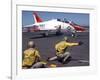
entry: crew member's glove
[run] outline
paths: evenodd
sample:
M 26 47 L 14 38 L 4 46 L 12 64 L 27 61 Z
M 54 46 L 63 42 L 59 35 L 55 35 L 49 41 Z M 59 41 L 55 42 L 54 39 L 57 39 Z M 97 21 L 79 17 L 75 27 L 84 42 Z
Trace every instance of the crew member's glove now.
M 79 41 L 79 45 L 82 45 L 84 43 L 81 41 Z

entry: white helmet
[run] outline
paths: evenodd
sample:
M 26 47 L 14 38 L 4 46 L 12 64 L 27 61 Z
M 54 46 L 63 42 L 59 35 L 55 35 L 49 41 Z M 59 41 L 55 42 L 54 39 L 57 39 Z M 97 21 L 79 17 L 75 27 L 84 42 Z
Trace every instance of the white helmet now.
M 35 45 L 34 41 L 29 41 L 28 44 L 29 49 L 30 48 L 34 48 L 35 46 Z
M 64 37 L 65 42 L 67 39 L 68 41 L 68 37 Z

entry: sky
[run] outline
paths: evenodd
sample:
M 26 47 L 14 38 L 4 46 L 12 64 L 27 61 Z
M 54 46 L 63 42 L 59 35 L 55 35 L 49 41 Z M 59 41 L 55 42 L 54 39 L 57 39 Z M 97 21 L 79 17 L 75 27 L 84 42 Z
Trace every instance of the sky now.
M 36 11 L 40 18 L 42 18 L 43 21 L 45 21 L 53 19 L 57 19 L 58 18 L 62 20 L 65 18 L 67 19 L 65 20 L 72 21 L 73 21 L 73 22 L 82 26 L 89 26 L 89 14 L 87 13 L 70 13 L 64 12 L 66 13 L 58 12 L 46 12 L 40 11 L 42 12 Z M 22 11 L 22 24 L 23 26 L 27 25 L 34 24 L 34 19 L 32 13 L 33 15 L 33 11 Z

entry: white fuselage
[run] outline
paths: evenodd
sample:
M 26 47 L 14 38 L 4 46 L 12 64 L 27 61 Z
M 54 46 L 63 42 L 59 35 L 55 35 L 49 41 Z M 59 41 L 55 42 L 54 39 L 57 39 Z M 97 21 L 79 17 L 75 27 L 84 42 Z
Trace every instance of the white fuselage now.
M 60 25 L 61 29 L 74 31 L 76 29 L 72 28 L 74 27 L 69 24 L 64 22 L 58 21 L 56 20 L 58 19 L 53 19 L 51 20 L 38 23 L 33 23 L 35 24 L 24 26 L 27 27 L 31 27 L 36 26 L 40 29 L 38 30 L 55 30 L 59 28 Z

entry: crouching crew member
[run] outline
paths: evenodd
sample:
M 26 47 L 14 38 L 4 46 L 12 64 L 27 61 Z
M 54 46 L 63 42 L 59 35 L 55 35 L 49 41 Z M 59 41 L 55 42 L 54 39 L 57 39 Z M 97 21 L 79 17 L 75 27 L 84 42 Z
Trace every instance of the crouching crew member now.
M 76 46 L 83 44 L 83 42 L 69 42 L 68 38 L 66 36 L 63 41 L 60 42 L 55 45 L 56 54 L 57 55 L 51 58 L 48 58 L 48 61 L 58 60 L 62 62 L 63 63 L 65 63 L 67 59 L 71 56 L 71 53 L 67 51 L 68 46 L 69 47 Z
M 22 67 L 25 68 L 30 68 L 37 63 L 40 62 L 40 57 L 41 59 L 39 52 L 35 47 L 35 43 L 33 41 L 29 41 L 28 44 L 28 49 L 25 50 L 23 56 Z

